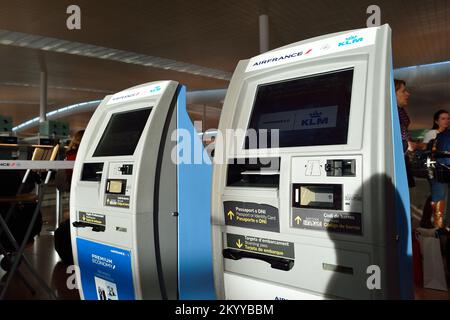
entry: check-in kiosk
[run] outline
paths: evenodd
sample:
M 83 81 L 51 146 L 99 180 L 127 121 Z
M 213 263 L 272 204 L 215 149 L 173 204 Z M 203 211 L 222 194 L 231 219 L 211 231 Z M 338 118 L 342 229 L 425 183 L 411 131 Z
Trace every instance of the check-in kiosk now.
M 324 298 L 363 299 L 413 298 L 412 282 L 409 201 L 397 110 L 393 88 L 391 50 L 391 31 L 388 25 L 337 33 L 295 43 L 239 62 L 228 89 L 219 126 L 224 148 L 219 147 L 219 136 L 216 144 L 212 198 L 212 224 L 215 286 L 218 299 L 320 299 Z M 238 130 L 246 131 L 245 135 L 238 135 Z
M 202 148 L 202 144 L 186 111 L 186 88 L 173 81 L 162 81 L 149 83 L 125 90 L 105 98 L 95 111 L 87 127 L 77 155 L 72 179 L 70 205 L 72 246 L 75 263 L 78 267 L 77 280 L 82 298 L 91 300 L 154 299 L 212 299 L 214 295 L 211 254 L 210 213 L 210 190 L 212 166 L 204 161 L 197 164 L 179 160 L 183 155 L 177 143 L 181 136 L 190 136 L 195 146 Z M 190 154 L 190 145 L 183 151 Z

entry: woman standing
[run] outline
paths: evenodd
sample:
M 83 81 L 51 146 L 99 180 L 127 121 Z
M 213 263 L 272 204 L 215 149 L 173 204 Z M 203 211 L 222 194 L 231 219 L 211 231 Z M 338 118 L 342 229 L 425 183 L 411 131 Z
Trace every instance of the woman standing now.
M 69 265 L 73 265 L 73 260 L 71 240 L 70 227 L 70 219 L 67 219 L 61 223 L 56 230 L 54 234 L 54 245 L 55 249 L 63 262 L 67 263 Z M 72 177 L 72 172 L 71 168 L 66 170 L 59 170 L 57 174 L 56 181 L 57 188 L 62 192 L 70 192 L 71 181 Z M 76 133 L 71 141 L 65 154 L 65 160 L 72 161 L 76 159 L 77 152 L 83 136 L 85 130 L 81 130 Z
M 406 110 L 410 94 L 406 88 L 406 82 L 403 80 L 395 79 L 394 81 L 398 112 L 400 123 L 401 134 L 404 154 L 405 154 L 405 163 L 408 182 L 408 187 L 415 187 L 415 183 L 413 175 L 411 171 L 411 167 L 409 158 L 406 154 L 408 150 L 413 151 L 417 148 L 417 144 L 410 139 L 408 128 L 411 122 Z
M 76 158 L 77 151 L 84 133 L 84 130 L 77 131 L 73 138 L 69 144 L 68 148 L 66 152 L 66 156 L 65 159 L 68 160 L 74 161 Z
M 425 135 L 424 140 L 423 138 L 423 143 L 428 144 L 430 141 L 435 139 L 438 133 L 442 132 L 448 128 L 450 121 L 450 116 L 448 112 L 448 111 L 441 109 L 434 114 L 433 119 L 433 125 L 431 129 Z
M 438 182 L 435 177 L 429 180 L 430 184 L 431 194 L 431 206 L 433 214 L 433 223 L 434 227 L 439 228 L 443 228 L 444 224 L 443 220 L 445 208 L 445 193 L 447 188 L 447 184 L 445 183 Z M 448 129 L 450 121 L 450 117 L 449 113 L 445 110 L 439 110 L 434 114 L 433 121 L 433 126 L 431 130 L 426 134 L 423 140 L 423 144 L 429 144 L 431 140 L 435 140 L 438 134 Z M 430 217 L 424 216 L 425 221 L 422 221 L 423 226 L 425 227 L 430 225 Z M 435 149 L 433 142 L 433 146 L 429 149 Z

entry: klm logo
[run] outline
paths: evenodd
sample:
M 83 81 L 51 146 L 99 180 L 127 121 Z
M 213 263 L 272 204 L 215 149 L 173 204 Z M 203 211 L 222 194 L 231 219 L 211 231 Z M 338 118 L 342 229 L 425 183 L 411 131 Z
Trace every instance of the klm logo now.
M 161 89 L 161 87 L 159 86 L 157 86 L 149 90 L 150 93 L 154 93 L 160 91 Z
M 328 124 L 328 117 L 322 117 L 322 112 L 318 112 L 316 111 L 314 112 L 309 114 L 310 118 L 308 119 L 303 119 L 301 122 L 301 126 L 317 126 L 324 125 Z
M 358 37 L 354 35 L 354 36 L 347 37 L 344 42 L 339 42 L 338 47 L 349 45 L 356 44 L 354 43 L 362 42 L 364 38 L 362 37 Z

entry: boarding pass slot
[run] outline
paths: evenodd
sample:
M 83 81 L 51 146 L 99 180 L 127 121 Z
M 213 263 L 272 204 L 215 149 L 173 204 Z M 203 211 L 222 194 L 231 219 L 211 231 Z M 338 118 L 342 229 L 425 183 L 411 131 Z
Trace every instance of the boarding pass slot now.
M 83 166 L 81 178 L 81 181 L 101 182 L 101 179 L 103 171 L 104 163 L 84 163 Z
M 229 259 L 235 260 L 239 260 L 243 258 L 247 258 L 261 260 L 269 263 L 272 268 L 284 271 L 288 271 L 292 269 L 294 265 L 294 260 L 275 257 L 270 256 L 256 253 L 237 250 L 228 248 L 223 250 L 223 257 Z
M 92 231 L 95 232 L 104 232 L 105 230 L 105 226 L 88 223 L 83 222 L 79 221 L 76 221 L 72 223 L 73 227 L 78 228 L 83 228 L 87 227 L 92 228 Z

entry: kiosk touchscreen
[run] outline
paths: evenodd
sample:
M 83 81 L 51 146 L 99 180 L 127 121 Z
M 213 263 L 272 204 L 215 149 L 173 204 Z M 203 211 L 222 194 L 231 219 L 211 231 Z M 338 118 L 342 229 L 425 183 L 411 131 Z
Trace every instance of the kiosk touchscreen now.
M 77 276 L 81 297 L 85 299 L 117 300 L 128 299 L 213 299 L 214 295 L 211 254 L 210 213 L 210 190 L 212 167 L 206 162 L 196 164 L 180 161 L 177 144 L 181 131 L 190 135 L 196 145 L 202 147 L 201 142 L 186 111 L 186 88 L 173 81 L 162 81 L 140 85 L 106 97 L 95 111 L 87 127 L 76 158 L 72 181 L 70 203 L 72 245 L 75 264 L 80 268 Z
M 215 287 L 219 299 L 368 299 L 413 298 L 412 282 L 409 201 L 397 110 L 393 88 L 391 50 L 391 31 L 388 25 L 337 33 L 295 43 L 239 62 L 228 89 L 219 126 L 223 141 L 222 152 L 217 146 L 213 171 L 212 222 Z M 232 128 L 235 133 L 225 135 Z

